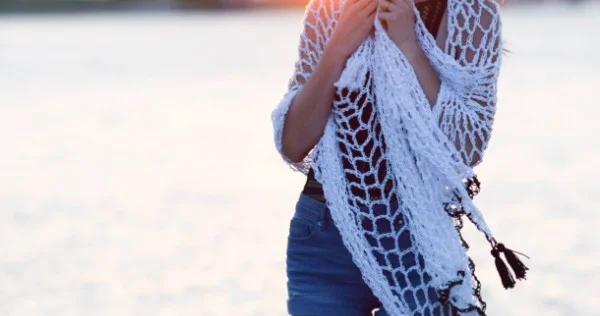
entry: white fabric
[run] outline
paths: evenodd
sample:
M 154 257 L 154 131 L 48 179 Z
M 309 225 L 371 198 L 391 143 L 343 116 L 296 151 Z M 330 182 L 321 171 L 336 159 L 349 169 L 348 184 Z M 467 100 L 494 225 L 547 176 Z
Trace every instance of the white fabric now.
M 348 60 L 340 78 L 335 84 L 337 90 L 332 111 L 320 141 L 302 162 L 294 163 L 282 152 L 282 135 L 287 111 L 295 96 L 310 76 L 335 28 L 344 0 L 313 0 L 307 5 L 295 71 L 284 98 L 272 113 L 275 143 L 284 160 L 295 170 L 306 174 L 312 165 L 317 181 L 322 183 L 327 205 L 347 247 L 367 283 L 391 315 L 412 315 L 404 299 L 404 290 L 397 282 L 385 277 L 397 272 L 408 273 L 412 270 L 396 264 L 390 258 L 405 255 L 405 251 L 385 248 L 379 243 L 372 245 L 368 240 L 397 239 L 403 229 L 382 230 L 395 220 L 395 213 L 378 214 L 361 212 L 358 206 L 399 202 L 409 224 L 415 251 L 423 255 L 426 266 L 417 268 L 421 274 L 425 271 L 433 277 L 433 284 L 439 289 L 447 288 L 450 281 L 463 280 L 462 284 L 451 288 L 449 301 L 459 309 L 476 305 L 466 252 L 457 233 L 454 220 L 443 207 L 444 203 L 452 201 L 453 194 L 460 196 L 462 209 L 491 242 L 493 237 L 480 212 L 469 197 L 462 181 L 474 175 L 472 167 L 481 161 L 491 135 L 496 103 L 496 88 L 502 52 L 500 11 L 497 3 L 487 0 L 448 0 L 447 19 L 448 35 L 442 50 L 436 44 L 436 39 L 428 32 L 415 6 L 417 36 L 422 49 L 441 79 L 441 87 L 435 106 L 430 106 L 410 64 L 377 20 L 374 31 Z M 381 198 L 367 195 L 364 200 L 352 194 L 353 190 L 383 189 L 391 181 L 394 189 Z M 365 112 L 360 99 L 372 104 L 376 111 Z M 367 141 L 360 143 L 355 137 L 361 131 L 369 135 Z M 348 126 L 351 120 L 361 125 L 357 130 Z M 385 178 L 378 177 L 381 167 L 387 170 Z M 364 219 L 375 225 L 372 229 L 365 228 Z M 369 142 L 374 150 L 364 150 Z M 378 262 L 378 256 L 385 258 L 385 263 Z M 353 91 L 358 97 L 350 96 Z

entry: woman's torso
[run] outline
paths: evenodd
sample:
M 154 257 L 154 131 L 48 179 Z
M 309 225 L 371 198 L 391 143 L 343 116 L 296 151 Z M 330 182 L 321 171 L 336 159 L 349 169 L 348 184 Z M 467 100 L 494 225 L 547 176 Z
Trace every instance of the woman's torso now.
M 436 38 L 439 30 L 446 10 L 447 0 L 426 0 L 416 3 L 416 6 L 419 11 L 421 18 L 429 32 Z M 382 158 L 382 151 L 385 151 L 385 143 L 381 136 L 381 146 L 374 146 L 373 138 L 368 139 L 367 132 L 356 132 L 356 143 L 360 144 L 365 152 L 371 153 L 372 160 L 378 161 L 381 158 L 384 163 L 378 163 L 383 167 L 378 168 L 375 176 L 379 179 L 385 179 L 387 172 L 386 164 L 384 158 Z M 379 188 L 372 188 L 367 192 L 358 186 L 352 186 L 351 194 L 365 199 L 368 194 L 369 200 L 378 200 L 389 194 L 392 188 L 392 181 L 388 181 Z M 323 202 L 325 201 L 322 185 L 315 178 L 314 170 L 310 168 L 302 192 L 314 199 Z M 344 157 L 352 156 L 352 151 L 340 144 L 340 148 L 343 154 L 342 161 L 345 169 L 359 169 L 358 172 L 368 172 L 371 167 L 369 164 L 352 163 Z M 370 117 L 375 115 L 372 101 L 365 98 L 360 98 L 358 103 L 362 113 L 361 117 Z M 352 102 L 359 97 L 358 93 L 343 91 L 336 92 L 336 98 L 339 102 L 339 94 L 346 94 L 350 93 L 349 98 Z M 361 124 L 357 119 L 348 119 L 348 125 L 349 129 L 358 129 Z M 376 134 L 381 134 L 377 123 L 370 132 Z M 349 176 L 347 178 L 350 183 L 360 182 L 355 177 Z M 369 78 L 365 78 L 365 85 L 370 83 Z M 343 110 L 344 103 L 340 106 Z M 342 110 L 341 113 L 347 113 Z M 384 192 L 380 191 L 382 187 Z

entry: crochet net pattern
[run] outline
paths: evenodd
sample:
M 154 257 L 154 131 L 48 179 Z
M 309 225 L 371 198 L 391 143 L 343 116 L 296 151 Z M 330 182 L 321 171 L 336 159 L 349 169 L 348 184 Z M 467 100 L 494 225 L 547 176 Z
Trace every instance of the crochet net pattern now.
M 421 48 L 440 77 L 441 87 L 435 105 L 430 105 L 407 58 L 389 37 L 377 18 L 374 31 L 349 58 L 338 81 L 330 115 L 321 139 L 301 163 L 294 163 L 282 152 L 282 136 L 287 111 L 295 96 L 309 78 L 334 30 L 345 0 L 312 0 L 306 7 L 295 69 L 284 97 L 272 113 L 275 144 L 283 159 L 292 169 L 306 174 L 312 165 L 317 181 L 322 183 L 327 205 L 347 247 L 366 282 L 391 315 L 426 315 L 432 307 L 422 303 L 417 311 L 409 309 L 407 301 L 412 299 L 418 302 L 429 286 L 433 286 L 442 300 L 452 305 L 462 314 L 483 314 L 485 306 L 479 295 L 480 284 L 474 276 L 474 266 L 466 253 L 466 246 L 459 232 L 464 214 L 493 243 L 493 237 L 479 210 L 472 202 L 473 191 L 465 184 L 477 179 L 472 168 L 481 162 L 492 132 L 502 48 L 500 9 L 496 2 L 485 0 L 448 0 L 447 17 L 447 37 L 441 49 L 426 28 L 415 6 L 416 31 Z M 423 281 L 408 288 L 401 277 L 416 273 Z M 417 264 L 404 264 L 413 254 L 418 254 Z M 406 234 L 410 235 L 410 243 L 398 243 Z

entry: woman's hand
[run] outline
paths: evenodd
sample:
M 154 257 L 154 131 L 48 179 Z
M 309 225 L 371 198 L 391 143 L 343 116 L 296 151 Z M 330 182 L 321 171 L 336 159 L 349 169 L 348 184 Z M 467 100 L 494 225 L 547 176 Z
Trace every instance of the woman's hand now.
M 411 0 L 379 0 L 379 18 L 386 29 L 390 37 L 398 47 L 406 53 L 404 49 L 411 49 L 418 46 L 418 42 L 415 30 L 415 16 Z
M 348 58 L 360 45 L 371 32 L 373 30 L 375 14 L 378 6 L 379 0 L 347 0 L 344 5 L 333 34 L 327 46 L 326 51 L 334 51 L 340 54 L 342 58 Z

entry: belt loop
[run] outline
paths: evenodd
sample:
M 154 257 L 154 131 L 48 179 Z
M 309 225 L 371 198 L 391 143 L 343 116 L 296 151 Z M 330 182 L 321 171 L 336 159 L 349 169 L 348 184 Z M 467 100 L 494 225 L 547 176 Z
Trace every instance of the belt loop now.
M 328 208 L 325 206 L 324 206 L 321 211 L 321 225 L 323 229 L 326 229 L 328 225 L 328 218 L 327 214 Z

